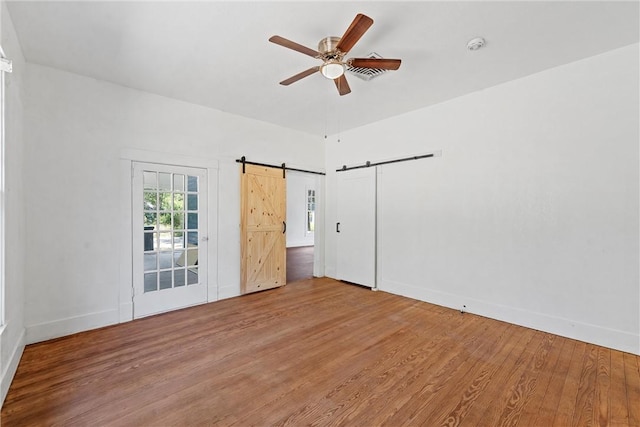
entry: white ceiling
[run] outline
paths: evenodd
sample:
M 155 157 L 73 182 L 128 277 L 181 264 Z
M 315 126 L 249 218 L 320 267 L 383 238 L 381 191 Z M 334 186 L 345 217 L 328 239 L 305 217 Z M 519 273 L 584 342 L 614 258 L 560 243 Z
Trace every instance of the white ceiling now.
M 376 1 L 336 2 L 98 1 L 14 1 L 7 4 L 26 58 L 30 62 L 52 67 L 318 135 L 333 134 L 439 102 L 639 41 L 639 2 L 563 2 L 483 1 L 461 2 L 384 2 Z M 277 82 L 318 64 L 318 60 L 268 42 L 270 36 L 276 34 L 316 50 L 319 39 L 329 35 L 340 37 L 358 12 L 374 18 L 374 24 L 347 56 L 356 57 L 376 52 L 384 57 L 403 59 L 399 71 L 387 73 L 368 82 L 348 75 L 352 93 L 340 98 L 333 83 L 316 74 L 285 87 Z M 466 42 L 477 36 L 485 37 L 486 48 L 473 52 L 466 50 Z

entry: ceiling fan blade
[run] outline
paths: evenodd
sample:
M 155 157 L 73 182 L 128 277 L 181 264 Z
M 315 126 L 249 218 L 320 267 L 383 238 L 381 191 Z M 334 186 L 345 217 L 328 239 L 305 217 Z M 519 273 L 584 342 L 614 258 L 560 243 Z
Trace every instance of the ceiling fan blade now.
M 280 82 L 281 85 L 285 85 L 286 86 L 291 84 L 299 80 L 315 73 L 319 71 L 319 66 L 317 66 L 306 70 Z
M 373 20 L 369 17 L 359 13 L 354 19 L 349 27 L 341 38 L 339 42 L 336 46 L 337 49 L 346 54 L 357 42 L 369 28 L 373 24 Z
M 385 70 L 396 70 L 400 67 L 401 61 L 400 59 L 373 58 L 353 58 L 348 61 L 349 65 L 353 67 L 366 68 L 380 69 Z
M 341 96 L 348 94 L 351 92 L 350 88 L 346 79 L 346 77 L 344 74 L 338 78 L 334 79 L 337 88 L 340 95 Z
M 293 50 L 310 56 L 315 58 L 321 55 L 320 52 L 304 46 L 284 38 L 280 36 L 275 35 L 268 39 L 271 42 Z

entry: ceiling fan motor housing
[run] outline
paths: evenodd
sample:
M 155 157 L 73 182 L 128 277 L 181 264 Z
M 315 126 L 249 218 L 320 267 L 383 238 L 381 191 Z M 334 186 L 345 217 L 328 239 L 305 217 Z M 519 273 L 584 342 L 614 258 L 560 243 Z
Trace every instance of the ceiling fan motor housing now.
M 341 39 L 340 37 L 330 36 L 322 39 L 318 44 L 318 51 L 326 55 L 330 55 L 336 51 L 336 47 Z
M 330 36 L 322 39 L 318 45 L 318 51 L 322 54 L 321 58 L 323 62 L 319 69 L 322 75 L 327 78 L 333 80 L 342 76 L 346 69 L 346 65 L 343 61 L 344 53 L 338 50 L 337 46 L 341 39 L 342 38 Z

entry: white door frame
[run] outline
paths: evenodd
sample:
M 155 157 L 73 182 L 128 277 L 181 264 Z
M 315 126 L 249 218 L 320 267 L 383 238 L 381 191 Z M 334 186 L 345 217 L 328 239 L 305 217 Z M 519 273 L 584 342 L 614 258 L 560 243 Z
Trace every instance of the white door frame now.
M 6 321 L 5 314 L 5 278 L 6 274 L 5 263 L 5 206 L 6 201 L 5 184 L 5 111 L 5 72 L 12 72 L 4 69 L 0 69 L 0 337 L 4 330 L 4 326 Z M 4 51 L 0 45 L 0 60 L 6 61 Z
M 208 199 L 208 234 L 209 238 L 208 257 L 208 282 L 207 302 L 218 301 L 218 200 L 219 164 L 218 160 L 134 149 L 123 149 L 120 153 L 120 185 L 121 203 L 120 216 L 117 225 L 120 244 L 119 307 L 119 322 L 133 321 L 133 255 L 131 242 L 133 238 L 132 201 L 132 162 L 153 163 L 200 168 L 207 169 Z
M 321 277 L 325 276 L 325 201 L 324 197 L 325 191 L 325 175 L 316 175 L 315 178 L 316 203 L 315 218 L 314 245 L 314 256 L 313 273 L 314 277 Z

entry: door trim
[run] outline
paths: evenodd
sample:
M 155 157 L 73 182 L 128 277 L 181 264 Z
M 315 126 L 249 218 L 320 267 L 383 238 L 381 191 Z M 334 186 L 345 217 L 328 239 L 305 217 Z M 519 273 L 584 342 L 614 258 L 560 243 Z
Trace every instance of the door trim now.
M 219 224 L 218 200 L 219 186 L 219 159 L 203 158 L 168 153 L 125 148 L 120 151 L 119 171 L 120 199 L 120 215 L 117 222 L 118 236 L 120 243 L 120 265 L 118 301 L 118 318 L 120 323 L 133 320 L 133 278 L 132 247 L 133 231 L 132 208 L 132 162 L 151 163 L 207 169 L 208 197 L 209 248 L 208 253 L 208 295 L 207 302 L 217 301 L 219 288 L 218 273 L 218 246 Z

